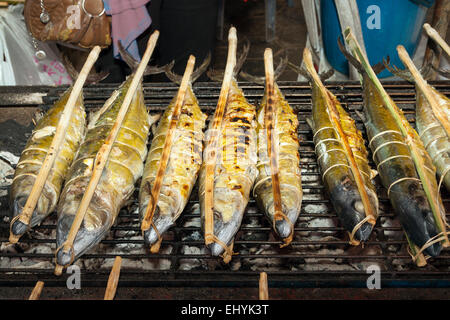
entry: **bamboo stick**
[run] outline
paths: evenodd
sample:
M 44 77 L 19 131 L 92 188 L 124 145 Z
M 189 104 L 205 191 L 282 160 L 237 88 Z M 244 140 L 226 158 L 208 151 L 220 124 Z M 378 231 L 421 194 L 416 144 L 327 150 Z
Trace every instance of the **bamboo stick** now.
M 215 237 L 214 232 L 213 207 L 214 205 L 214 174 L 217 157 L 217 143 L 219 132 L 224 114 L 231 82 L 233 75 L 234 67 L 236 63 L 237 37 L 235 28 L 231 27 L 229 31 L 228 40 L 229 43 L 227 61 L 222 85 L 211 129 L 209 131 L 209 143 L 205 151 L 206 174 L 205 183 L 205 244 L 208 245 L 214 242 Z
M 305 48 L 303 58 L 303 60 L 308 71 L 314 80 L 314 81 L 319 87 L 326 102 L 330 119 L 337 131 L 345 151 L 346 157 L 348 161 L 357 186 L 363 205 L 365 213 L 368 218 L 367 222 L 373 225 L 376 223 L 376 212 L 371 203 L 360 171 L 358 167 L 352 150 L 348 141 L 347 136 L 341 125 L 339 113 L 331 99 L 327 90 L 321 81 L 314 67 L 311 54 L 308 48 Z
M 430 87 L 427 83 L 423 78 L 420 73 L 415 66 L 413 62 L 403 46 L 399 45 L 397 48 L 398 54 L 404 65 L 408 68 L 416 83 L 425 96 L 431 107 L 433 113 L 440 123 L 446 132 L 448 138 L 450 136 L 450 124 L 445 113 L 443 111 L 437 100 Z
M 109 276 L 107 285 L 104 297 L 104 300 L 113 300 L 115 296 L 119 279 L 122 260 L 121 256 L 116 256 L 112 269 Z
M 266 131 L 267 145 L 267 150 L 270 163 L 272 184 L 272 188 L 274 203 L 274 223 L 278 220 L 282 220 L 284 215 L 282 209 L 280 185 L 279 174 L 278 155 L 276 142 L 276 138 L 274 134 L 274 123 L 276 115 L 276 98 L 274 92 L 274 80 L 273 57 L 272 50 L 268 47 L 264 53 L 264 59 L 266 83 L 267 99 L 264 112 L 264 123 Z
M 269 300 L 268 285 L 268 281 L 267 274 L 266 272 L 262 272 L 260 273 L 259 284 L 259 299 L 262 300 Z
M 35 286 L 33 290 L 30 295 L 28 300 L 39 300 L 42 290 L 44 286 L 44 282 L 42 281 L 38 281 Z
M 123 101 L 116 120 L 105 142 L 101 147 L 96 156 L 93 167 L 92 175 L 82 199 L 74 219 L 66 241 L 57 251 L 60 249 L 67 253 L 73 247 L 73 243 L 83 220 L 104 168 L 108 159 L 111 150 L 126 114 L 134 96 L 138 86 L 141 81 L 143 74 L 153 52 L 159 35 L 159 31 L 155 31 L 150 37 L 145 52 L 139 65 L 133 77 L 132 81 Z M 57 264 L 55 270 L 55 274 L 60 275 L 63 267 Z
M 50 172 L 59 153 L 62 144 L 63 144 L 67 129 L 69 125 L 76 102 L 82 90 L 84 84 L 91 69 L 98 57 L 101 50 L 100 46 L 95 46 L 91 51 L 73 87 L 65 107 L 62 113 L 56 129 L 55 134 L 46 156 L 37 176 L 22 212 L 15 218 L 11 222 L 11 227 L 17 220 L 26 225 L 29 225 L 31 218 Z M 14 235 L 10 229 L 9 243 L 17 243 L 21 235 Z
M 178 92 L 167 134 L 165 140 L 161 158 L 158 165 L 157 174 L 152 187 L 150 201 L 148 205 L 141 225 L 141 229 L 143 232 L 149 229 L 153 223 L 153 217 L 157 204 L 166 168 L 168 163 L 173 142 L 173 135 L 177 125 L 187 90 L 194 67 L 195 63 L 195 58 L 192 54 L 188 61 Z M 153 253 L 159 252 L 160 239 L 151 249 Z
M 450 57 L 450 48 L 446 41 L 442 38 L 438 32 L 427 23 L 426 22 L 423 26 L 429 37 L 439 44 L 449 57 Z
M 416 169 L 423 186 L 426 195 L 433 213 L 434 218 L 437 225 L 438 229 L 444 233 L 444 246 L 448 246 L 450 244 L 446 230 L 441 216 L 437 199 L 433 192 L 429 181 L 426 175 L 422 157 L 414 142 L 414 137 L 410 136 L 400 115 L 398 108 L 387 93 L 371 67 L 366 57 L 362 53 L 359 46 L 350 29 L 348 28 L 344 31 L 345 39 L 349 45 L 353 53 L 358 59 L 379 92 L 385 105 L 389 111 L 400 130 L 407 144 L 414 162 Z

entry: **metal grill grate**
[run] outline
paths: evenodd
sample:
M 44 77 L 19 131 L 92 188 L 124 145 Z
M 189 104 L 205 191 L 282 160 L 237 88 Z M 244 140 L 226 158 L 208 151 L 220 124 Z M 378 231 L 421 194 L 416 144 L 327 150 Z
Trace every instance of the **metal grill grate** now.
M 450 251 L 446 248 L 439 257 L 430 259 L 427 267 L 419 268 L 415 266 L 406 250 L 407 243 L 397 218 L 378 179 L 376 181 L 380 204 L 380 215 L 371 237 L 362 247 L 349 246 L 347 232 L 342 228 L 334 212 L 322 185 L 315 157 L 311 131 L 304 120 L 311 114 L 311 92 L 308 84 L 293 82 L 279 82 L 280 89 L 290 104 L 298 114 L 299 122 L 300 151 L 304 194 L 301 213 L 295 228 L 294 240 L 290 246 L 280 249 L 281 242 L 275 237 L 267 220 L 257 208 L 254 199 L 250 200 L 234 246 L 235 255 L 229 265 L 223 264 L 220 258 L 211 257 L 205 248 L 201 231 L 196 187 L 186 208 L 174 227 L 166 234 L 159 254 L 150 254 L 141 237 L 137 209 L 137 190 L 131 202 L 121 212 L 108 237 L 76 263 L 81 267 L 82 285 L 104 287 L 115 256 L 121 254 L 123 261 L 120 282 L 122 286 L 182 286 L 186 287 L 247 286 L 256 286 L 259 272 L 267 271 L 271 286 L 322 287 L 365 287 L 368 267 L 375 264 L 380 268 L 383 287 L 450 287 Z M 65 286 L 66 276 L 57 277 L 53 275 L 55 243 L 55 213 L 39 227 L 22 238 L 16 247 L 4 247 L 0 252 L 0 286 L 31 286 L 38 280 L 43 280 L 49 286 Z M 38 87 L 2 87 L 0 91 L 0 108 L 19 107 L 30 107 L 42 100 L 45 111 L 66 88 Z M 357 126 L 365 134 L 364 127 L 354 111 L 362 109 L 362 94 L 360 85 L 356 82 L 344 83 L 328 83 L 328 87 L 357 122 Z M 146 103 L 151 113 L 163 111 L 178 90 L 174 84 L 156 83 L 144 85 Z M 397 104 L 403 109 L 408 120 L 414 123 L 414 111 L 415 95 L 414 86 L 404 82 L 386 82 L 385 87 Z M 201 106 L 206 113 L 212 114 L 218 99 L 220 83 L 199 83 L 194 85 L 194 90 Z M 85 104 L 88 111 L 100 107 L 117 86 L 105 84 L 85 87 Z M 250 103 L 258 105 L 263 93 L 263 87 L 242 82 L 240 85 Z M 0 242 L 8 242 L 9 222 L 4 218 L 0 225 Z M 444 94 L 450 95 L 450 81 L 432 83 Z M 450 205 L 450 195 L 443 189 L 442 196 L 447 212 Z M 0 206 L 0 215 L 9 215 L 9 208 Z M 21 149 L 14 152 L 19 156 Z

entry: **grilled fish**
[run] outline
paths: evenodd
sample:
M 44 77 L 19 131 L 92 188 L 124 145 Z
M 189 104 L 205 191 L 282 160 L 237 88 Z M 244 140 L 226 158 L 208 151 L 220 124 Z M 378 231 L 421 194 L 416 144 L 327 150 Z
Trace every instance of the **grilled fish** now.
M 142 174 L 143 170 L 143 163 L 147 153 L 146 146 L 150 124 L 150 120 L 144 102 L 141 83 L 136 91 L 112 149 L 95 192 L 74 242 L 72 255 L 75 260 L 98 243 L 109 231 L 126 200 L 132 195 L 135 183 Z M 78 154 L 71 167 L 58 206 L 57 239 L 57 248 L 61 247 L 66 240 L 83 195 L 92 175 L 93 166 L 97 153 L 107 138 L 116 119 L 124 98 L 132 80 L 131 75 L 113 94 L 105 103 L 102 109 L 93 116 L 89 124 L 85 140 L 79 149 Z M 57 254 L 57 263 L 62 266 L 71 263 L 72 257 L 61 250 Z
M 153 218 L 154 225 L 144 232 L 144 239 L 147 244 L 152 245 L 158 241 L 161 235 L 173 225 L 185 207 L 197 178 L 202 161 L 203 137 L 203 130 L 205 126 L 206 115 L 201 111 L 191 86 L 189 84 L 173 138 L 173 143 L 167 167 L 164 175 L 157 206 Z M 175 96 L 163 115 L 155 132 L 145 166 L 139 196 L 140 215 L 143 220 L 150 198 L 153 184 L 156 177 L 160 160 L 176 100 Z
M 268 151 L 267 133 L 265 127 L 265 111 L 267 100 L 267 96 L 265 93 L 260 107 L 257 113 L 257 126 L 256 130 L 258 141 L 258 163 L 257 161 L 258 175 L 253 190 L 254 195 L 258 205 L 262 209 L 280 237 L 288 244 L 293 234 L 293 228 L 300 213 L 303 193 L 301 182 L 301 170 L 299 166 L 300 157 L 299 150 L 299 143 L 297 135 L 298 120 L 292 109 L 275 83 L 274 86 L 274 95 L 277 97 L 275 110 L 274 131 L 278 145 L 276 149 L 278 152 L 278 173 L 280 181 L 280 187 L 282 210 L 287 219 L 277 220 L 274 225 L 274 195 L 272 189 L 272 180 L 269 156 Z
M 434 114 L 429 103 L 422 92 L 416 87 L 417 96 L 416 103 L 416 124 L 417 130 L 424 144 L 427 151 L 430 155 L 438 175 L 445 185 L 448 191 L 450 191 L 450 141 L 444 129 Z M 430 86 L 430 88 L 435 96 L 438 100 L 439 104 L 443 109 L 448 119 L 450 114 L 450 102 L 448 98 Z
M 50 147 L 59 121 L 70 95 L 72 88 L 69 88 L 61 97 L 47 112 L 38 122 L 21 155 L 15 171 L 10 193 L 11 206 L 13 213 L 13 218 L 21 213 L 31 191 L 33 187 L 34 183 Z M 70 122 L 66 132 L 66 136 L 46 181 L 43 189 L 31 218 L 30 224 L 26 225 L 19 220 L 12 221 L 11 231 L 15 235 L 23 235 L 30 227 L 32 228 L 38 225 L 51 213 L 56 209 L 57 204 L 66 175 L 75 156 L 77 150 L 84 137 L 86 117 L 83 102 L 83 97 L 81 93 L 76 102 Z
M 330 197 L 331 202 L 343 226 L 350 233 L 350 242 L 355 245 L 362 241 L 368 240 L 376 221 L 368 221 L 368 216 L 363 204 L 362 196 L 358 188 L 355 176 L 352 171 L 344 147 L 342 139 L 331 118 L 323 92 L 314 78 L 309 75 L 312 88 L 312 118 L 307 121 L 314 133 L 313 139 L 315 146 L 315 150 L 325 187 Z M 354 121 L 342 107 L 337 99 L 329 90 L 325 91 L 338 114 L 340 124 L 348 141 L 362 179 L 371 205 L 374 210 L 373 220 L 378 217 L 378 200 L 375 187 L 372 180 L 376 173 L 370 167 L 368 163 L 368 155 L 361 132 L 357 128 Z
M 248 203 L 251 190 L 257 176 L 257 162 L 256 111 L 254 106 L 248 103 L 235 80 L 232 79 L 227 100 L 226 109 L 218 135 L 218 142 L 217 160 L 214 172 L 214 204 L 213 208 L 214 218 L 214 236 L 225 245 L 229 246 L 233 243 L 234 237 L 240 227 L 245 209 Z M 204 152 L 204 161 L 200 170 L 199 185 L 199 193 L 201 212 L 201 219 L 204 227 L 205 217 L 205 184 L 207 156 Z M 215 241 L 209 247 L 212 255 L 217 256 L 224 252 L 224 247 Z
M 418 174 L 406 140 L 403 136 L 400 128 L 393 118 L 389 110 L 386 106 L 380 92 L 363 67 L 352 55 L 345 50 L 344 46 L 340 43 L 341 50 L 350 62 L 355 66 L 362 76 L 364 107 L 364 112 L 362 116 L 369 140 L 369 145 L 373 154 L 373 158 L 383 185 L 387 190 L 388 196 L 393 207 L 398 216 L 409 241 L 421 248 L 431 239 L 437 236 L 440 232 L 433 215 L 433 212 Z M 417 134 L 406 119 L 401 110 L 397 108 L 403 125 L 408 132 L 409 137 L 420 150 L 428 177 L 429 183 L 433 185 L 437 195 L 437 186 L 435 176 L 435 170 L 431 160 Z M 425 248 L 424 253 L 430 256 L 438 256 L 443 246 L 439 241 Z M 439 208 L 442 216 L 445 212 L 440 198 Z

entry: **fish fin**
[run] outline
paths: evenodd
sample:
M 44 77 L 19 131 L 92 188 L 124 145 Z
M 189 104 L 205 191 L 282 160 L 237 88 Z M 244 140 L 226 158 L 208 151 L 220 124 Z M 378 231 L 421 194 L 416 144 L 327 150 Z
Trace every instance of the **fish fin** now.
M 357 110 L 355 110 L 355 112 L 359 118 L 360 118 L 362 122 L 366 123 L 367 121 L 367 119 L 365 115 Z
M 234 77 L 241 73 L 240 72 L 240 71 L 248 55 L 248 54 L 250 47 L 250 42 L 247 37 L 244 36 L 243 40 L 244 42 L 243 48 L 241 54 L 237 60 L 235 65 L 233 69 L 233 75 Z M 215 70 L 211 68 L 206 71 L 207 76 L 213 81 L 222 82 L 222 81 L 224 77 L 224 70 Z
M 305 119 L 310 128 L 314 131 L 314 126 L 313 119 L 309 117 L 306 117 Z
M 133 72 L 138 68 L 139 62 L 134 59 L 125 49 L 122 44 L 121 41 L 118 41 L 118 45 L 119 53 L 123 60 Z M 143 76 L 147 76 L 147 75 L 164 73 L 165 69 L 166 66 L 159 67 L 153 66 L 147 66 L 144 72 Z
M 199 67 L 195 70 L 193 72 L 191 76 L 191 83 L 193 83 L 205 72 L 209 65 L 211 61 L 211 52 L 209 52 L 207 56 Z M 183 76 L 177 74 L 172 71 L 172 69 L 174 65 L 174 61 L 173 60 L 171 64 L 166 65 L 165 70 L 166 71 L 164 71 L 166 75 L 171 81 L 175 83 L 180 84 Z
M 339 36 L 338 39 L 338 46 L 342 53 L 349 62 L 357 69 L 359 73 L 363 74 L 364 73 L 364 69 L 361 64 L 346 48 L 341 39 L 341 36 Z
M 61 55 L 62 61 L 67 72 L 73 80 L 74 81 L 78 78 L 79 74 L 79 73 L 73 65 L 69 58 L 63 53 L 61 53 Z M 87 77 L 85 83 L 88 84 L 95 84 L 100 82 L 105 79 L 109 76 L 109 72 L 103 71 L 98 73 L 93 70 L 92 70 Z
M 448 69 L 440 69 L 433 66 L 431 66 L 432 69 L 440 75 L 442 76 L 450 79 L 450 70 Z
M 284 71 L 289 62 L 288 59 L 287 50 L 283 49 L 284 55 L 285 56 L 281 57 L 280 62 L 277 66 L 274 72 L 274 80 L 276 81 L 279 77 Z M 263 85 L 265 84 L 265 76 L 258 76 L 252 75 L 244 71 L 240 71 L 239 74 L 241 77 L 248 81 Z

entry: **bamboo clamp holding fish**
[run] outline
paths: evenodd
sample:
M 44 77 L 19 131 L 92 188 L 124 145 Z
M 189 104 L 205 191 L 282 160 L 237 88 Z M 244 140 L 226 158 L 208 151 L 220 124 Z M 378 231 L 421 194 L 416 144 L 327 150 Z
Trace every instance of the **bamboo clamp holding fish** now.
M 143 233 L 151 227 L 153 227 L 158 236 L 158 240 L 155 244 L 151 246 L 151 252 L 153 253 L 158 252 L 162 239 L 156 227 L 153 222 L 153 218 L 156 208 L 163 181 L 164 176 L 168 163 L 173 142 L 173 135 L 177 125 L 180 116 L 181 108 L 182 108 L 186 93 L 195 64 L 195 57 L 191 55 L 189 58 L 182 81 L 179 88 L 174 109 L 171 118 L 168 131 L 165 140 L 161 158 L 159 164 L 156 177 L 153 184 L 151 194 L 150 202 L 147 207 L 141 226 L 141 229 Z
M 265 75 L 266 79 L 267 101 L 264 112 L 264 121 L 267 139 L 267 152 L 270 163 L 272 186 L 274 205 L 274 213 L 273 226 L 275 230 L 276 221 L 284 220 L 290 224 L 291 230 L 289 237 L 285 238 L 283 246 L 287 245 L 293 240 L 294 227 L 289 218 L 283 213 L 281 197 L 279 172 L 278 157 L 278 143 L 276 135 L 274 132 L 274 126 L 276 111 L 276 100 L 277 98 L 274 91 L 274 74 L 272 49 L 267 48 L 264 53 Z
M 121 267 L 122 259 L 120 256 L 116 256 L 113 266 L 108 279 L 107 287 L 105 291 L 104 300 L 113 300 L 115 296 L 117 288 L 120 275 L 120 271 Z
M 260 273 L 259 284 L 259 299 L 262 300 L 269 300 L 268 283 L 267 273 L 266 272 L 262 272 Z
M 30 295 L 28 300 L 39 300 L 42 290 L 44 286 L 44 282 L 42 281 L 38 281 L 35 286 L 33 290 Z
M 85 82 L 92 67 L 100 54 L 101 48 L 98 45 L 91 50 L 85 63 L 74 85 L 66 105 L 58 123 L 53 139 L 46 156 L 33 185 L 22 212 L 12 219 L 10 226 L 10 232 L 9 243 L 17 243 L 21 235 L 17 235 L 12 232 L 12 226 L 17 222 L 29 226 L 32 216 L 42 192 L 43 188 L 60 150 L 62 144 L 63 144 L 67 129 L 75 107 L 78 98 Z
M 154 50 L 159 35 L 159 31 L 155 31 L 150 37 L 145 52 L 139 65 L 133 77 L 132 81 L 123 101 L 116 120 L 105 142 L 97 153 L 93 167 L 93 172 L 90 180 L 77 211 L 67 238 L 64 244 L 56 250 L 56 256 L 59 250 L 63 250 L 63 253 L 71 256 L 73 261 L 74 250 L 73 249 L 73 243 L 83 220 L 100 178 L 107 161 L 112 148 L 132 100 L 136 90 L 141 80 L 146 67 Z M 56 275 L 60 275 L 64 267 L 56 264 L 55 273 Z
M 409 123 L 405 123 L 400 114 L 400 111 L 393 101 L 387 93 L 371 67 L 366 56 L 362 52 L 357 42 L 349 27 L 344 32 L 345 39 L 351 50 L 357 58 L 373 83 L 379 92 L 385 106 L 389 111 L 398 127 L 408 147 L 416 169 L 434 217 L 437 227 L 441 232 L 433 238 L 429 239 L 418 252 L 418 254 L 437 241 L 443 241 L 443 246 L 446 247 L 450 245 L 448 237 L 448 233 L 440 212 L 440 204 L 438 195 L 433 192 L 433 186 L 426 173 L 426 169 L 424 165 L 424 160 L 418 146 L 418 135 L 409 128 Z M 417 256 L 412 259 L 416 260 Z
M 433 94 L 429 86 L 420 74 L 410 57 L 403 46 L 399 45 L 397 48 L 398 54 L 400 58 L 403 63 L 409 70 L 412 76 L 419 87 L 422 91 L 429 103 L 435 116 L 441 124 L 447 133 L 447 137 L 450 137 L 450 124 L 448 120 L 447 116 L 444 112 Z
M 450 57 L 450 47 L 444 39 L 440 36 L 438 32 L 427 23 L 426 22 L 423 26 L 423 27 L 430 38 L 431 38 L 436 42 L 439 44 L 449 57 Z
M 314 67 L 311 53 L 309 49 L 305 47 L 303 58 L 304 63 L 306 68 L 317 84 L 322 92 L 322 94 L 325 98 L 325 102 L 327 106 L 328 114 L 342 142 L 346 157 L 357 186 L 362 202 L 366 216 L 366 218 L 356 225 L 350 235 L 350 242 L 353 244 L 358 244 L 353 242 L 355 242 L 354 235 L 359 228 L 366 222 L 367 222 L 375 226 L 377 214 L 370 201 L 360 170 L 359 170 L 352 150 L 350 146 L 345 132 L 341 125 L 340 117 L 339 113 L 330 98 Z
M 228 41 L 229 43 L 227 61 L 222 85 L 216 109 L 214 116 L 212 128 L 210 130 L 209 144 L 206 150 L 206 161 L 205 198 L 205 244 L 209 245 L 216 241 L 219 244 L 225 249 L 224 258 L 224 262 L 229 262 L 233 253 L 231 248 L 221 241 L 214 235 L 214 221 L 213 217 L 214 195 L 214 174 L 217 157 L 218 132 L 221 126 L 226 106 L 229 91 L 234 69 L 236 62 L 237 40 L 236 29 L 232 26 L 229 31 Z

